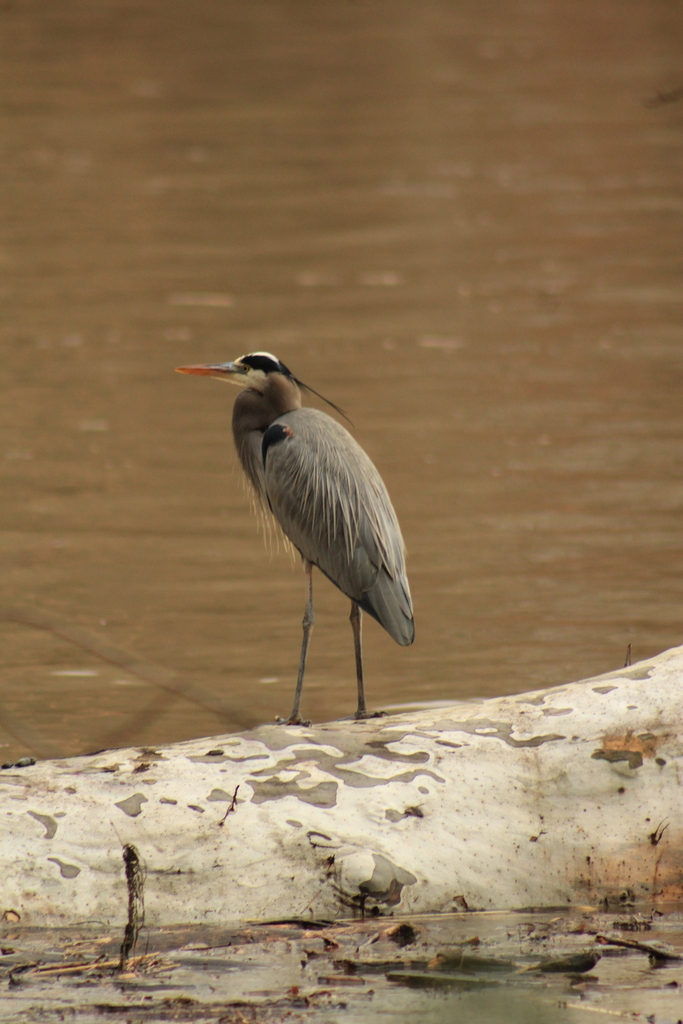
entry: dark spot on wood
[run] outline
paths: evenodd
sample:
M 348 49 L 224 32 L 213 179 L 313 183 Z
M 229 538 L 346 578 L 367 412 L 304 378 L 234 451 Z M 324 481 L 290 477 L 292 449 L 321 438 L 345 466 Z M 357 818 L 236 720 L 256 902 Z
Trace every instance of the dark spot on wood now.
M 48 860 L 58 865 L 62 877 L 67 878 L 75 878 L 80 874 L 81 868 L 75 865 L 64 862 L 55 857 L 47 857 Z
M 228 757 L 222 752 L 214 750 L 204 755 L 194 756 L 188 757 L 188 760 L 194 763 L 206 763 L 213 764 L 220 763 L 219 759 L 228 760 L 232 763 L 245 762 L 243 761 L 268 759 L 271 755 L 267 754 L 259 754 L 249 755 L 242 757 Z
M 518 739 L 512 736 L 513 728 L 513 723 L 474 718 L 465 722 L 460 722 L 448 719 L 444 719 L 435 723 L 433 729 L 443 732 L 461 731 L 485 740 L 501 740 L 513 748 L 535 748 L 545 743 L 567 739 L 565 735 L 557 734 L 545 734 L 523 739 Z
M 314 786 L 304 789 L 297 784 L 297 780 L 286 781 L 276 780 L 260 781 L 252 779 L 248 782 L 253 790 L 252 803 L 259 804 L 271 800 L 276 800 L 286 796 L 293 795 L 302 802 L 321 807 L 332 807 L 336 805 L 338 785 L 336 782 L 321 782 Z
M 33 818 L 42 824 L 45 828 L 45 834 L 43 838 L 48 839 L 52 839 L 57 832 L 58 824 L 51 816 L 38 813 L 39 812 L 28 811 L 27 813 Z
M 646 666 L 636 667 L 627 672 L 620 672 L 619 675 L 622 678 L 626 678 L 634 680 L 644 680 L 650 678 L 650 674 L 654 667 L 650 665 L 644 665 Z
M 600 759 L 605 760 L 610 763 L 615 763 L 623 761 L 627 761 L 630 769 L 636 769 L 642 766 L 643 762 L 643 757 L 641 751 L 625 750 L 595 750 L 591 756 L 594 759 Z
M 141 794 L 137 793 L 132 795 L 124 800 L 114 804 L 130 817 L 137 817 L 141 812 L 143 803 L 148 802 L 148 798 Z
M 139 751 L 139 757 L 136 759 L 140 761 L 145 760 L 151 761 L 154 760 L 167 760 L 162 753 L 153 748 L 141 748 Z

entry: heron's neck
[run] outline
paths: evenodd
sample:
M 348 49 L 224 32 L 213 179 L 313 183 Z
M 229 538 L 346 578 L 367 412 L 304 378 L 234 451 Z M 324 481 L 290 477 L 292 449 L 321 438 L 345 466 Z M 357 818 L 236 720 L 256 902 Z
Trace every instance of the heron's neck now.
M 238 395 L 234 403 L 233 418 L 233 427 L 236 435 L 243 435 L 251 431 L 265 431 L 274 420 L 288 412 L 301 408 L 301 391 L 295 382 L 281 374 L 269 374 L 262 390 L 247 388 Z
M 268 374 L 262 391 L 247 387 L 237 396 L 233 409 L 232 425 L 235 444 L 240 461 L 246 474 L 264 507 L 268 504 L 265 492 L 261 443 L 262 434 L 278 417 L 301 407 L 301 392 L 295 382 L 281 374 Z
M 301 408 L 301 392 L 298 385 L 294 380 L 278 373 L 268 375 L 263 393 L 264 401 L 272 408 L 272 418 L 269 423 L 288 412 Z

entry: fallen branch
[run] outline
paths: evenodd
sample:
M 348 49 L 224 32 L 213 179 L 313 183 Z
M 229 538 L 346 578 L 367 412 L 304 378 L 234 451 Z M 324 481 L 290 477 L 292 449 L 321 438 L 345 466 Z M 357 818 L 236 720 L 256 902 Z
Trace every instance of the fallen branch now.
M 5 921 L 60 926 L 95 919 L 125 932 L 119 964 L 124 969 L 142 921 L 142 861 L 146 866 L 144 913 L 148 926 L 301 919 L 326 923 L 348 915 L 585 906 L 622 907 L 642 901 L 675 900 L 683 896 L 683 832 L 680 760 L 683 749 L 683 647 L 600 677 L 551 689 L 358 722 L 336 722 L 313 727 L 265 726 L 248 733 L 188 741 L 157 748 L 129 748 L 0 771 L 0 808 L 11 826 L 0 838 L 0 865 Z M 120 846 L 128 850 L 125 875 L 121 870 Z
M 671 961 L 682 960 L 683 957 L 672 952 L 668 952 L 654 945 L 634 940 L 620 939 L 598 934 L 595 939 L 596 943 L 604 945 L 610 945 L 637 950 L 646 954 L 653 959 L 659 961 Z

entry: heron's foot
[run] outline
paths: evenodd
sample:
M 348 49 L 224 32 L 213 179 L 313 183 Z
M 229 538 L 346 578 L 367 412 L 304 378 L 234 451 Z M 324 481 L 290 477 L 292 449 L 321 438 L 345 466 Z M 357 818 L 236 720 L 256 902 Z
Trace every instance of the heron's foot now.
M 295 725 L 302 726 L 306 728 L 310 728 L 313 722 L 305 720 L 298 714 L 294 715 L 290 715 L 288 720 L 276 715 L 275 722 L 279 725 Z
M 360 721 L 377 718 L 387 717 L 387 713 L 382 711 L 356 711 L 353 717 L 353 720 Z

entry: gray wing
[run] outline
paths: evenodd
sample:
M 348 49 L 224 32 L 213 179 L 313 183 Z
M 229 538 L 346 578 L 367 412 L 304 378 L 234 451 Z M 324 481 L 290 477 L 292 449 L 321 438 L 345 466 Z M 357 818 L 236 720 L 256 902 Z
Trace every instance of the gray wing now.
M 270 506 L 283 531 L 304 557 L 317 566 L 344 593 L 375 618 L 400 645 L 409 645 L 415 640 L 411 597 L 405 569 L 405 549 L 397 519 L 384 483 L 370 459 L 348 432 L 337 421 L 315 409 L 305 408 L 285 414 L 275 422 L 289 429 L 291 434 L 270 445 L 265 452 L 265 487 Z

